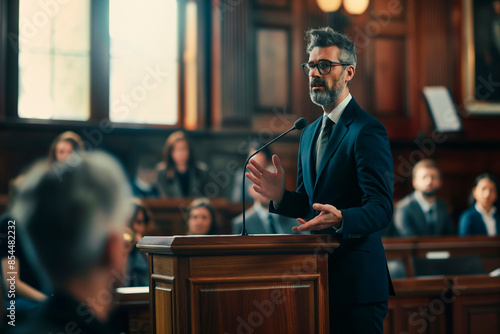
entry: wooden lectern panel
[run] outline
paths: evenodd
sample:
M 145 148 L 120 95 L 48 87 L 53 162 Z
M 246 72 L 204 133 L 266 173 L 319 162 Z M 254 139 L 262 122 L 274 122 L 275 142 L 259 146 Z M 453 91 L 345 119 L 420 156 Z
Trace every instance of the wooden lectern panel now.
M 272 281 L 264 283 L 233 283 L 193 284 L 193 294 L 192 313 L 193 333 L 286 333 L 290 334 L 313 333 L 317 332 L 315 321 L 315 316 L 318 306 L 314 293 L 317 285 L 313 280 L 303 281 L 299 284 L 288 282 Z
M 157 319 L 156 324 L 157 328 L 161 333 L 170 334 L 174 332 L 174 320 L 172 312 L 172 285 L 167 283 L 162 284 L 161 282 L 157 282 L 154 290 L 155 298 L 155 318 Z
M 326 235 L 274 235 L 270 236 L 224 236 L 202 237 L 198 236 L 164 237 L 144 237 L 138 247 L 150 257 L 150 294 L 152 309 L 151 327 L 153 333 L 219 333 L 223 334 L 256 333 L 316 333 L 329 334 L 328 303 L 328 253 L 339 245 Z

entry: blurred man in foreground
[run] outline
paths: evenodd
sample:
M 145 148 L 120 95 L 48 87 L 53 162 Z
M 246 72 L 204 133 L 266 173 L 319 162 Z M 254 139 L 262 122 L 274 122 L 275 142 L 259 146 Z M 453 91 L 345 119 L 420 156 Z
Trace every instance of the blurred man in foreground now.
M 46 162 L 37 163 L 21 182 L 12 207 L 13 216 L 17 217 L 22 224 L 16 227 L 24 229 L 30 240 L 28 254 L 41 264 L 53 287 L 54 294 L 36 309 L 25 324 L 16 324 L 16 333 L 109 333 L 113 331 L 106 325 L 113 304 L 112 291 L 122 284 L 127 260 L 127 253 L 123 236 L 123 230 L 131 215 L 131 204 L 130 189 L 124 173 L 117 162 L 106 153 L 83 153 L 66 160 L 64 169 L 56 168 Z

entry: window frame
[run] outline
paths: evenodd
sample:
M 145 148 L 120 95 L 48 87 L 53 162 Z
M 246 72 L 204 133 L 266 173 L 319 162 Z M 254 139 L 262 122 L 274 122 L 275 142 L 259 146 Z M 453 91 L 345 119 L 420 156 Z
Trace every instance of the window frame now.
M 178 0 L 178 15 L 179 19 L 178 38 L 179 45 L 178 50 L 179 68 L 177 76 L 178 92 L 177 123 L 172 125 L 160 124 L 148 124 L 121 122 L 111 122 L 109 118 L 110 108 L 110 75 L 109 0 L 91 0 L 90 49 L 90 117 L 86 121 L 47 119 L 20 118 L 18 114 L 19 72 L 18 50 L 12 44 L 12 38 L 18 38 L 19 32 L 19 0 L 5 1 L 1 0 L 0 5 L 0 119 L 0 127 L 6 126 L 41 125 L 64 127 L 98 126 L 103 121 L 111 123 L 114 128 L 135 129 L 166 129 L 184 127 L 185 121 L 184 113 L 185 79 L 184 81 L 185 66 L 183 57 L 186 28 L 186 3 L 191 0 Z M 208 128 L 209 110 L 209 104 L 208 87 L 203 85 L 211 75 L 205 71 L 198 71 L 198 98 L 199 103 L 197 118 L 197 127 L 203 129 Z M 207 44 L 206 35 L 210 23 L 205 14 L 206 7 L 201 0 L 194 0 L 198 6 L 198 37 L 198 55 L 210 54 Z M 199 56 L 197 61 L 203 70 L 208 68 L 204 66 L 210 59 Z

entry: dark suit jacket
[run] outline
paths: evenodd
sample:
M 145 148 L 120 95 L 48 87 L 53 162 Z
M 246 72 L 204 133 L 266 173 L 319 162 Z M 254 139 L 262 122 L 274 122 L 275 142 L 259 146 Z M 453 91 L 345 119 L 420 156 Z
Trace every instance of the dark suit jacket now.
M 300 142 L 298 162 L 297 191 L 286 191 L 277 211 L 272 204 L 270 210 L 292 217 L 301 217 L 309 219 L 316 215 L 312 208 L 313 203 L 331 204 L 341 211 L 343 216 L 343 231 L 339 234 L 331 228 L 314 232 L 324 234 L 329 234 L 341 244 L 330 256 L 329 262 L 330 288 L 330 302 L 351 304 L 383 302 L 388 300 L 389 291 L 393 292 L 387 268 L 384 250 L 381 240 L 380 231 L 390 223 L 392 214 L 393 180 L 393 162 L 386 130 L 380 122 L 359 107 L 353 98 L 346 107 L 334 129 L 324 153 L 317 177 L 315 166 L 315 152 L 314 147 L 321 127 L 322 117 L 304 129 Z
M 195 167 L 189 169 L 189 185 L 190 189 L 187 197 L 201 197 L 205 196 L 205 188 L 208 178 L 208 174 L 206 165 L 200 163 Z M 173 178 L 167 178 L 166 172 L 165 168 L 158 171 L 158 186 L 160 193 L 162 197 L 184 197 L 182 190 L 181 182 L 175 173 Z
M 118 333 L 118 330 L 114 330 L 110 325 L 101 323 L 86 306 L 65 293 L 56 291 L 53 295 L 31 312 L 26 320 L 22 324 L 16 323 L 16 327 L 12 328 L 12 333 L 17 334 L 30 334 L 35 333 L 39 334 L 62 333 L 99 334 L 103 334 Z
M 253 206 L 246 211 L 246 229 L 249 234 L 270 234 L 273 232 L 267 227 L 268 225 L 262 221 L 254 206 Z M 278 234 L 296 234 L 292 231 L 292 227 L 300 225 L 295 219 L 290 218 L 278 215 L 274 216 L 276 224 L 275 225 Z M 232 220 L 232 230 L 235 235 L 241 233 L 242 225 L 243 221 L 242 214 Z
M 480 235 L 488 235 L 487 232 L 486 225 L 480 213 L 473 206 L 462 213 L 459 220 L 459 236 Z M 498 208 L 494 216 L 496 223 L 496 230 L 498 236 L 500 233 L 500 213 Z
M 131 186 L 134 197 L 141 198 L 158 198 L 159 196 L 159 192 L 156 186 L 152 187 L 149 191 L 146 191 L 140 188 L 134 180 L 131 184 Z
M 408 195 L 396 204 L 394 211 L 394 225 L 398 235 L 404 237 L 434 235 L 451 235 L 456 233 L 450 216 L 448 212 L 447 203 L 439 199 L 436 200 L 437 212 L 437 219 L 435 231 L 430 231 L 425 215 L 421 207 L 415 197 L 415 193 L 413 193 Z

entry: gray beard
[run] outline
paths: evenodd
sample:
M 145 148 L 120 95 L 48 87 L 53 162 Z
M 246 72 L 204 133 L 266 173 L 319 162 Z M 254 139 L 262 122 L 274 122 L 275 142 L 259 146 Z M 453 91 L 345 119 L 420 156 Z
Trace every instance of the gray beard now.
M 326 91 L 322 92 L 315 90 L 310 89 L 310 95 L 311 101 L 315 104 L 319 106 L 326 106 L 334 104 L 334 103 L 339 97 L 342 92 L 342 90 L 335 90 L 335 87 L 333 90 L 329 90 L 325 84 L 325 90 Z

